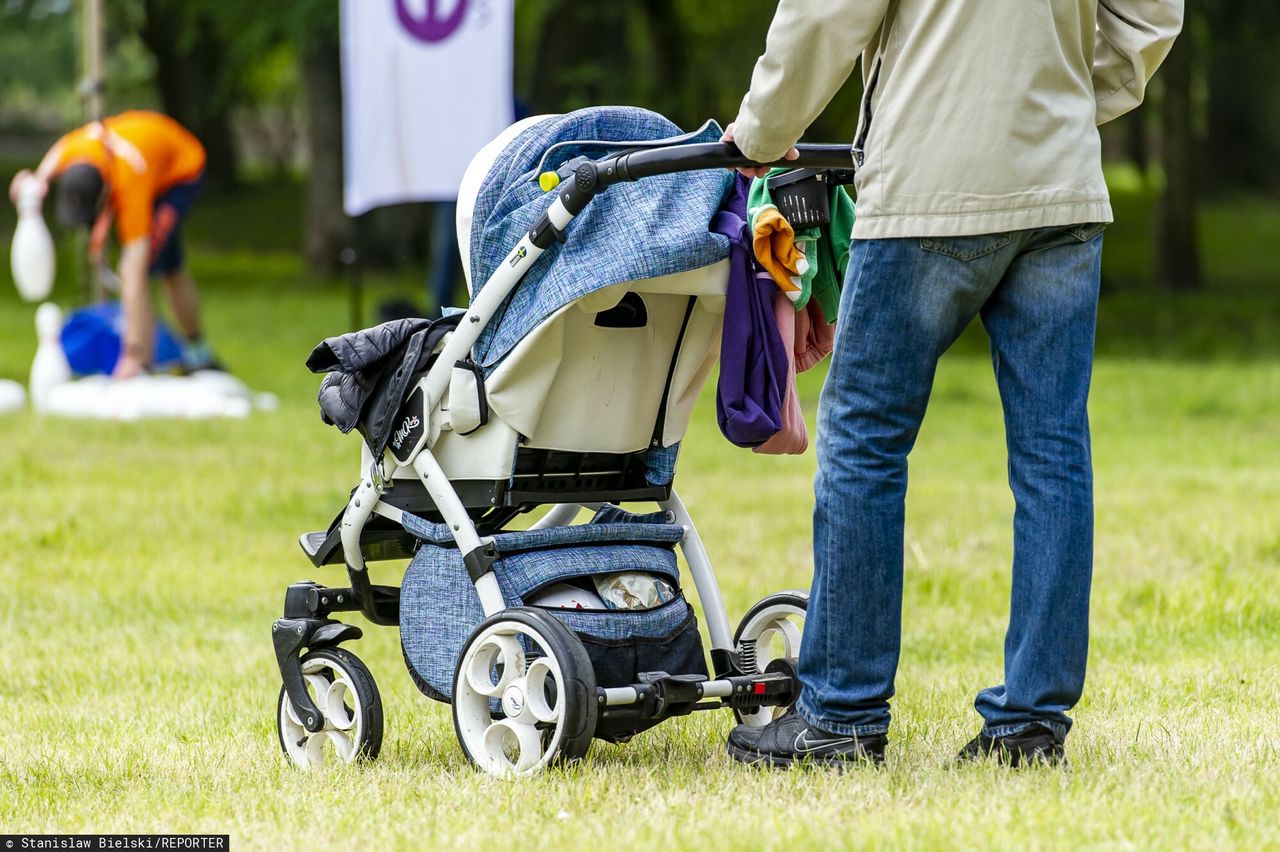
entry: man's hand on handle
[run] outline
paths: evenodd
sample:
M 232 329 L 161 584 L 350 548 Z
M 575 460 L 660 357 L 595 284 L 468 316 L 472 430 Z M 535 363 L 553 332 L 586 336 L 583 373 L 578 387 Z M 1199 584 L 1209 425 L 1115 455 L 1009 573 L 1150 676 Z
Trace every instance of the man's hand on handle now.
M 765 176 L 771 168 L 763 165 L 759 167 L 740 167 L 736 169 L 740 174 L 750 178 L 760 178 Z M 725 129 L 721 141 L 726 142 L 734 142 L 735 123 L 730 123 Z M 796 160 L 799 156 L 799 152 L 793 145 L 783 157 L 787 160 Z

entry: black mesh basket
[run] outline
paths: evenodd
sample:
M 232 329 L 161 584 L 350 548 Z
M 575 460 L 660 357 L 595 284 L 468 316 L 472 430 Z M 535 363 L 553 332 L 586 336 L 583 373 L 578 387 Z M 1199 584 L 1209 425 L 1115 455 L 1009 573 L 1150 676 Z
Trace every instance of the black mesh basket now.
M 830 221 L 829 190 L 831 186 L 853 183 L 853 170 L 823 169 L 796 169 L 768 178 L 768 186 L 775 204 L 783 216 L 793 228 L 807 228 L 827 225 Z

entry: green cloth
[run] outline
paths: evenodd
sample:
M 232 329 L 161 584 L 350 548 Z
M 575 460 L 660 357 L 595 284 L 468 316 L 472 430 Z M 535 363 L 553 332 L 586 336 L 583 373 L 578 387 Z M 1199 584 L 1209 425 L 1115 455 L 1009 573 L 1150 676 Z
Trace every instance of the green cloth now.
M 817 301 L 829 323 L 836 320 L 840 295 L 850 251 L 851 234 L 855 217 L 854 203 L 842 186 L 831 186 L 829 190 L 830 222 L 827 226 L 796 229 L 796 243 L 804 252 L 809 267 L 800 278 L 801 294 L 793 303 L 797 310 L 803 309 L 811 297 Z M 771 170 L 766 177 L 753 179 L 748 195 L 748 212 L 749 226 L 754 233 L 756 218 L 762 210 L 775 207 L 767 182 L 768 178 L 792 170 L 784 167 Z

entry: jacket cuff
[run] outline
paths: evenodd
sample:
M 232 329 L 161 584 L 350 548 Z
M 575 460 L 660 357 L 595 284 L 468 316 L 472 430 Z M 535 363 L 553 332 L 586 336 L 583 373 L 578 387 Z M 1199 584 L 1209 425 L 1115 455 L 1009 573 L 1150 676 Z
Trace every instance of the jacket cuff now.
M 758 162 L 770 162 L 781 160 L 795 143 L 795 139 L 788 141 L 774 133 L 770 133 L 770 129 L 756 114 L 749 105 L 750 94 L 743 99 L 735 124 L 734 140 L 741 152 L 749 158 Z

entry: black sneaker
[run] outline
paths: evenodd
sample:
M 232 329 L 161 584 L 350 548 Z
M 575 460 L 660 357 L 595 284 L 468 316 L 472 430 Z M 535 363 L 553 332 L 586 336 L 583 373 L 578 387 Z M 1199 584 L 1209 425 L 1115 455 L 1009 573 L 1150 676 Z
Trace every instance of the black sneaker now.
M 878 764 L 883 762 L 887 738 L 884 734 L 857 736 L 831 733 L 811 725 L 795 712 L 790 712 L 764 726 L 739 725 L 729 735 L 727 747 L 729 753 L 734 759 L 748 764 L 765 763 L 774 767 L 785 767 L 805 763 L 826 766 L 843 766 L 860 761 Z
M 1043 725 L 1034 724 L 1023 730 L 1006 736 L 992 737 L 980 733 L 961 750 L 957 757 L 957 763 L 973 762 L 993 756 L 999 763 L 1013 767 L 1035 764 L 1057 765 L 1066 762 L 1064 744 L 1051 729 Z

